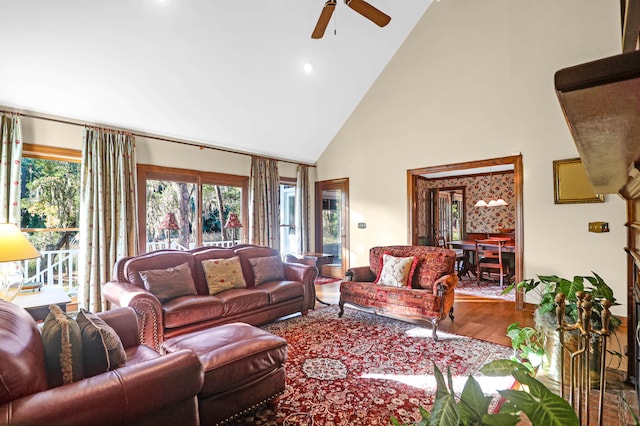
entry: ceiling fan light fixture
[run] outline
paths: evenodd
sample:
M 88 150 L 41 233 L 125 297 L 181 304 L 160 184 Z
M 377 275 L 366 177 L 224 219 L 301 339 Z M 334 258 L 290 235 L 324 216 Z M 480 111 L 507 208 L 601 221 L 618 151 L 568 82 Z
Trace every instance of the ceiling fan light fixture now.
M 370 4 L 363 0 L 344 0 L 345 4 L 352 9 L 366 18 L 373 22 L 377 25 L 381 27 L 386 26 L 390 22 L 391 18 L 383 12 L 376 8 Z
M 384 27 L 390 22 L 391 18 L 383 12 L 363 0 L 344 0 L 344 3 L 350 8 L 379 26 Z M 317 39 L 322 38 L 330 21 L 336 5 L 336 0 L 327 0 L 324 6 L 310 38 Z
M 319 18 L 314 29 L 312 33 L 311 38 L 315 39 L 319 39 L 323 37 L 325 31 L 330 21 L 336 5 L 336 0 L 327 0 L 323 8 Z

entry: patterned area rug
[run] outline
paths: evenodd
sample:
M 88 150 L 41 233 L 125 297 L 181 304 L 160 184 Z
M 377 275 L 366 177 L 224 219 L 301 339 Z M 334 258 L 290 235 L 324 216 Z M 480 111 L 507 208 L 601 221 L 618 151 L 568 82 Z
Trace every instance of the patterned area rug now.
M 405 322 L 382 317 L 347 307 L 343 318 L 338 319 L 338 306 L 330 306 L 310 312 L 307 316 L 296 317 L 264 326 L 265 330 L 285 338 L 289 345 L 287 368 L 286 390 L 276 409 L 264 407 L 232 422 L 233 425 L 388 425 L 392 415 L 406 422 L 419 421 L 418 406 L 432 406 L 436 385 L 433 373 L 433 362 L 444 372 L 448 366 L 453 374 L 456 389 L 460 393 L 468 375 L 473 374 L 479 381 L 483 390 L 497 401 L 497 390 L 507 389 L 514 383 L 508 378 L 481 377 L 477 370 L 490 360 L 508 358 L 512 352 L 510 348 L 465 337 L 439 332 L 439 341 L 433 341 L 431 329 Z
M 481 281 L 479 286 L 477 285 L 476 278 L 470 274 L 460 279 L 455 291 L 461 294 L 490 298 L 508 300 L 512 301 L 515 300 L 515 290 L 513 290 L 509 293 L 505 295 L 500 294 L 504 288 L 501 289 L 499 283 L 495 281 Z M 505 283 L 504 287 L 508 285 Z

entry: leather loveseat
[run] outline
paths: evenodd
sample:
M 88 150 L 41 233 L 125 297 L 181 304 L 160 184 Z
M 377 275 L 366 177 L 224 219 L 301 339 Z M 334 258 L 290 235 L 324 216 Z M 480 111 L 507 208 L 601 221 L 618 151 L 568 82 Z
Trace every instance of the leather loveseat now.
M 437 341 L 437 331 L 440 321 L 448 315 L 453 320 L 454 289 L 458 281 L 454 266 L 457 254 L 451 250 L 437 247 L 417 246 L 381 246 L 371 248 L 369 254 L 369 266 L 351 268 L 346 273 L 347 281 L 342 282 L 340 286 L 339 316 L 343 316 L 345 304 L 350 304 L 383 315 L 420 322 L 429 321 L 433 329 L 433 338 Z M 408 281 L 400 286 L 379 284 L 384 254 L 393 258 L 408 258 L 406 276 Z
M 304 314 L 315 306 L 315 291 L 314 282 L 318 270 L 312 266 L 282 262 L 282 275 L 274 279 L 257 283 L 255 262 L 280 256 L 278 251 L 269 247 L 250 245 L 240 245 L 229 248 L 199 248 L 187 251 L 162 250 L 118 260 L 114 268 L 113 280 L 103 285 L 103 296 L 114 307 L 129 306 L 135 310 L 141 323 L 143 343 L 159 350 L 163 341 L 168 338 L 222 324 L 242 322 L 252 325 L 260 325 L 284 316 L 300 312 Z M 165 300 L 161 300 L 148 290 L 143 275 L 150 270 L 161 270 L 173 268 L 186 263 L 188 267 L 195 286 L 193 293 Z M 238 258 L 244 280 L 244 287 L 228 289 L 211 295 L 203 262 L 230 259 Z
M 180 425 L 199 425 L 197 395 L 203 384 L 203 372 L 201 364 L 196 355 L 190 350 L 177 351 L 171 354 L 161 355 L 150 348 L 140 344 L 136 315 L 131 309 L 119 309 L 99 314 L 98 317 L 111 326 L 121 340 L 126 357 L 124 366 L 67 384 L 55 387 L 49 386 L 43 342 L 35 321 L 24 309 L 6 301 L 0 300 L 0 424 L 5 425 Z

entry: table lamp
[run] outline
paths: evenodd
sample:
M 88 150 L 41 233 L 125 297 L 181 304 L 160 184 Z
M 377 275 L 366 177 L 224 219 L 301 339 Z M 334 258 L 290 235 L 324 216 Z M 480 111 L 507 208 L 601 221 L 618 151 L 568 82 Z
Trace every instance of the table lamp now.
M 11 301 L 15 298 L 22 288 L 24 280 L 21 261 L 36 258 L 41 255 L 31 244 L 16 225 L 3 222 L 0 226 L 0 299 Z
M 168 231 L 168 248 L 171 248 L 171 230 L 178 230 L 181 228 L 178 224 L 174 213 L 167 213 L 158 227 L 160 229 L 164 229 Z
M 225 225 L 224 224 L 224 228 L 231 229 L 233 230 L 232 242 L 235 246 L 235 241 L 236 231 L 234 230 L 241 228 L 243 226 L 239 220 L 237 214 L 233 213 L 229 213 L 228 219 Z

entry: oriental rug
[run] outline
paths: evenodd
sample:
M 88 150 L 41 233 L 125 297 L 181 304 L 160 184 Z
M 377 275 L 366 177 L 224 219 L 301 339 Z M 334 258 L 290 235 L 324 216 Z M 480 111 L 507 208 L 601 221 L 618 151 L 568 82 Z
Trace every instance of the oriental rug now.
M 500 294 L 507 285 L 506 282 L 502 289 L 497 281 L 489 281 L 485 280 L 481 281 L 479 287 L 475 277 L 470 274 L 460 279 L 455 290 L 457 294 L 462 294 L 487 298 L 515 301 L 515 290 L 513 290 L 509 293 L 505 295 Z
M 379 316 L 347 307 L 343 318 L 338 318 L 338 307 L 334 305 L 310 312 L 307 316 L 298 316 L 261 327 L 288 340 L 288 360 L 286 366 L 286 389 L 276 408 L 262 407 L 233 421 L 231 425 L 389 425 L 391 415 L 407 423 L 419 420 L 419 406 L 430 407 L 433 403 L 435 393 L 434 362 L 446 375 L 446 369 L 451 368 L 456 391 L 460 393 L 469 374 L 473 374 L 480 384 L 484 392 L 498 400 L 497 390 L 508 389 L 513 383 L 511 378 L 483 377 L 477 370 L 490 360 L 508 358 L 512 352 L 510 348 L 466 337 L 438 332 L 439 341 L 433 341 L 431 328 Z

